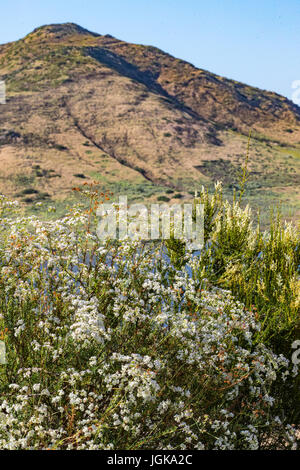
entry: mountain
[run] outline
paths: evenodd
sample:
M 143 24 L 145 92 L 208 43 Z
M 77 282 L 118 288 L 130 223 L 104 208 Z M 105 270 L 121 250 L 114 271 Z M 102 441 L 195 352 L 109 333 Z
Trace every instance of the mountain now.
M 69 200 L 72 187 L 95 179 L 104 188 L 142 198 L 172 197 L 177 191 L 177 197 L 186 196 L 203 184 L 210 185 L 214 180 L 223 179 L 226 187 L 231 188 L 236 185 L 236 177 L 245 155 L 249 131 L 253 130 L 249 161 L 250 175 L 248 196 L 266 202 L 281 200 L 297 212 L 300 206 L 300 108 L 288 99 L 275 93 L 258 89 L 197 68 L 154 47 L 127 43 L 111 36 L 94 33 L 72 23 L 41 26 L 22 39 L 0 46 L 0 80 L 6 80 L 7 103 L 0 106 L 0 192 L 16 197 L 28 204 L 38 200 Z

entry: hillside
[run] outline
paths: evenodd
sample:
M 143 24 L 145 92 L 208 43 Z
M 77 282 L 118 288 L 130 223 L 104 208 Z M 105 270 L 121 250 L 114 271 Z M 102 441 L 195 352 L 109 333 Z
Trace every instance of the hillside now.
M 105 189 L 110 189 L 117 193 L 128 194 L 132 199 L 187 196 L 203 184 L 208 185 L 221 178 L 228 190 L 233 187 L 246 150 L 248 132 L 252 129 L 249 190 L 248 195 L 256 203 L 265 207 L 268 203 L 281 201 L 295 218 L 300 214 L 300 108 L 287 99 L 275 93 L 261 90 L 199 69 L 154 47 L 126 43 L 111 36 L 92 33 L 74 24 L 41 26 L 21 40 L 0 46 L 0 80 L 5 80 L 7 88 L 7 103 L 0 106 L 0 192 L 13 196 L 30 205 L 36 201 L 70 201 L 73 186 L 79 186 L 86 181 L 96 180 Z

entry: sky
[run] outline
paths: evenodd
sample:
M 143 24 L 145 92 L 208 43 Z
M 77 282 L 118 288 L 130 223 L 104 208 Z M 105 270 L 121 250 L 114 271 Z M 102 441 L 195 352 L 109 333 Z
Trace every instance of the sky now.
M 274 91 L 300 103 L 300 0 L 50 0 L 0 0 L 0 44 L 19 39 L 41 25 L 54 23 L 73 22 L 99 34 L 110 34 L 120 39 L 130 42 L 155 46 L 202 69 L 264 89 Z

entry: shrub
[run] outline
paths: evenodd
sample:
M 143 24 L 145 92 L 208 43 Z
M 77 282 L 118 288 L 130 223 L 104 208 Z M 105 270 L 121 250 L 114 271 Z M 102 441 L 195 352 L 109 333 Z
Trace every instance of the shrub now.
M 74 174 L 73 176 L 79 178 L 85 179 L 87 177 L 82 173 L 76 173 L 78 174 Z
M 271 214 L 271 223 L 269 232 L 261 232 L 259 225 L 254 228 L 250 206 L 242 208 L 241 201 L 234 198 L 233 203 L 223 200 L 222 187 L 219 182 L 215 188 L 215 192 L 211 195 L 203 188 L 195 203 L 202 203 L 204 207 L 204 235 L 205 245 L 199 254 L 199 275 L 207 279 L 213 284 L 224 289 L 229 289 L 238 300 L 244 303 L 247 309 L 256 311 L 262 327 L 255 335 L 256 344 L 262 342 L 279 354 L 291 355 L 291 344 L 300 337 L 300 281 L 299 277 L 300 257 L 300 229 L 292 224 L 282 222 L 279 214 Z M 299 375 L 296 380 L 292 380 L 288 388 L 286 382 L 278 392 L 285 403 L 285 410 L 291 412 L 291 419 L 298 423 L 300 417 L 298 404 L 300 396 L 299 387 L 300 383 Z M 167 244 L 169 255 L 176 267 L 181 266 L 185 254 L 184 243 L 171 239 Z
M 162 195 L 158 196 L 157 199 L 159 201 L 166 202 L 170 201 L 170 198 L 166 196 Z
M 27 188 L 23 190 L 22 193 L 22 194 L 27 195 L 34 194 L 38 194 L 39 191 L 33 188 Z
M 93 231 L 93 209 L 98 203 L 93 190 L 91 210 L 83 212 L 75 208 L 63 219 L 44 223 L 35 217 L 11 216 L 18 204 L 1 197 L 0 268 L 0 323 L 7 349 L 7 365 L 0 365 L 0 449 L 250 449 L 295 447 L 295 432 L 284 414 L 284 406 L 279 396 L 272 396 L 278 379 L 283 380 L 290 373 L 297 374 L 297 367 L 292 371 L 288 360 L 255 340 L 260 327 L 257 312 L 249 311 L 226 290 L 213 287 L 202 275 L 202 261 L 187 248 L 180 269 L 176 268 L 157 245 L 126 241 L 108 241 L 100 243 Z M 249 229 L 246 216 L 238 233 L 245 236 Z

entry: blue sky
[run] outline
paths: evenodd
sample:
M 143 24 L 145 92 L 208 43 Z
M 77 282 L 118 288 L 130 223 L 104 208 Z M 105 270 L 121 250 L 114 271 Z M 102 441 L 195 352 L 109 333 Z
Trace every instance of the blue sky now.
M 265 89 L 272 90 L 291 98 L 293 92 L 292 83 L 300 78 L 300 0 L 69 0 L 0 0 L 0 44 L 18 39 L 29 33 L 33 28 L 50 23 L 74 22 L 86 28 L 101 34 L 110 34 L 126 41 L 156 46 L 173 55 L 191 62 L 197 67 Z

